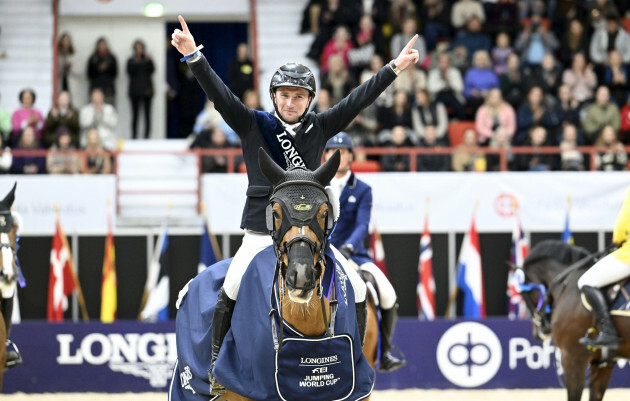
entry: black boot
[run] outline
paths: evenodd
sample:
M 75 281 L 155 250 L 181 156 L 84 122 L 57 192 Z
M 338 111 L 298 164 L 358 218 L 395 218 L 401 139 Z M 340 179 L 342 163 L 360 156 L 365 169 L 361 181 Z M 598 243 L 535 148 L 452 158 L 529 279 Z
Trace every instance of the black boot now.
M 396 358 L 391 352 L 394 329 L 397 318 L 397 308 L 395 306 L 389 309 L 381 309 L 381 320 L 380 324 L 381 340 L 381 346 L 380 371 L 387 372 L 397 370 L 406 364 L 405 358 L 401 359 Z
M 20 365 L 23 361 L 18 349 L 9 339 L 12 322 L 13 302 L 13 297 L 8 298 L 2 298 L 1 306 L 0 310 L 3 316 L 5 322 L 6 332 L 7 341 L 5 346 L 12 348 L 6 351 L 7 358 L 5 365 L 3 370 Z
M 225 336 L 231 325 L 231 319 L 236 301 L 230 299 L 222 288 L 220 291 L 213 315 L 211 331 L 211 341 L 212 345 L 211 356 L 211 365 L 208 374 L 210 386 L 210 395 L 224 395 L 226 391 L 225 387 L 217 381 L 212 372 L 215 363 L 222 345 Z
M 355 303 L 356 316 L 360 335 L 361 347 L 363 347 L 365 339 L 366 330 L 367 314 L 367 305 L 366 301 L 364 301 L 359 303 Z
M 580 343 L 589 348 L 601 348 L 606 347 L 612 349 L 617 349 L 619 345 L 620 339 L 611 317 L 608 312 L 608 307 L 607 302 L 603 294 L 598 288 L 590 286 L 583 286 L 581 290 L 590 306 L 591 304 L 591 309 L 595 316 L 597 322 L 600 326 L 599 332 L 596 338 L 592 339 L 587 335 L 580 339 Z

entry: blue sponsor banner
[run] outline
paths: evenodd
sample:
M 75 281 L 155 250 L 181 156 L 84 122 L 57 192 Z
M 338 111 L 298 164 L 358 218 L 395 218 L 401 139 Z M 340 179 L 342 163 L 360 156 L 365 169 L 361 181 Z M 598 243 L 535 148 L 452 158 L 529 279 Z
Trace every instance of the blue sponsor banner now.
M 19 345 L 25 364 L 5 372 L 3 391 L 8 393 L 19 392 L 39 393 L 46 392 L 129 392 L 166 391 L 170 383 L 172 371 L 176 358 L 175 322 L 143 323 L 132 321 L 119 321 L 112 324 L 25 322 L 14 325 L 11 337 Z M 423 322 L 409 318 L 402 318 L 397 325 L 394 343 L 405 353 L 408 365 L 396 372 L 377 374 L 375 389 L 433 388 L 440 389 L 465 388 L 538 388 L 561 387 L 564 379 L 554 345 L 540 342 L 531 336 L 532 328 L 530 321 L 513 321 L 499 318 L 480 321 L 442 320 Z M 630 369 L 623 360 L 614 370 L 610 387 L 627 387 L 630 383 Z M 261 368 L 274 368 L 271 361 L 269 366 Z

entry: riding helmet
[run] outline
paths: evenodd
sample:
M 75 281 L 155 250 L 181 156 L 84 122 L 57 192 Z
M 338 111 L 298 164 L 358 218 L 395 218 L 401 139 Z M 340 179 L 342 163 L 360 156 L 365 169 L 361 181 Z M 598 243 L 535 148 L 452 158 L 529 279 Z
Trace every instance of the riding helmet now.
M 351 152 L 353 152 L 353 144 L 352 140 L 348 134 L 344 132 L 340 132 L 328 140 L 325 146 L 325 150 L 334 149 L 339 149 L 343 148 L 347 149 Z
M 269 90 L 272 97 L 275 90 L 280 87 L 294 87 L 303 88 L 308 91 L 313 98 L 316 92 L 316 84 L 314 76 L 312 72 L 309 68 L 302 64 L 292 62 L 283 65 L 275 72 L 271 80 Z

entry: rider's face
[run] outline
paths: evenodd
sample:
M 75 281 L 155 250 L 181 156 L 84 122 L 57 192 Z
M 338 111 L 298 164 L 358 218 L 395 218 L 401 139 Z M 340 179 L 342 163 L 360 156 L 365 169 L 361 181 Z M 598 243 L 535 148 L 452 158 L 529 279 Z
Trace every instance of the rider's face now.
M 350 170 L 353 159 L 353 153 L 349 149 L 345 148 L 333 148 L 326 150 L 325 157 L 326 161 L 334 154 L 336 150 L 340 150 L 340 162 L 339 167 L 336 174 L 337 177 L 341 177 L 344 175 Z
M 293 87 L 281 87 L 276 90 L 275 94 L 277 106 L 280 115 L 285 122 L 292 124 L 297 122 L 307 109 L 309 101 L 309 93 L 306 89 Z

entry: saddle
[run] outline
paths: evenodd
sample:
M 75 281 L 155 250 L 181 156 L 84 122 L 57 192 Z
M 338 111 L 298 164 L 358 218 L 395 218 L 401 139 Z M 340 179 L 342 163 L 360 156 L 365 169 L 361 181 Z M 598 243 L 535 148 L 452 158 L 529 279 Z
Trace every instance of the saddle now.
M 380 292 L 376 280 L 372 274 L 367 271 L 358 269 L 358 272 L 360 276 L 366 284 L 368 291 L 368 295 L 371 296 L 376 306 L 379 306 Z
M 612 315 L 630 316 L 630 278 L 626 278 L 609 286 L 604 292 L 608 301 L 609 306 L 609 310 Z

